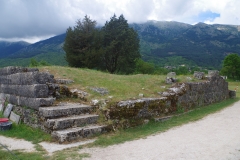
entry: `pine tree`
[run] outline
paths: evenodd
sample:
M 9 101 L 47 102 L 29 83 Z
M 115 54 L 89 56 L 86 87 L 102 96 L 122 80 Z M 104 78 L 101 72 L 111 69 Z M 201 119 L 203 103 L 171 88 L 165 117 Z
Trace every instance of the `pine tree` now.
M 76 67 L 81 67 L 94 68 L 95 66 L 95 51 L 98 50 L 99 45 L 96 43 L 101 43 L 97 41 L 96 41 L 98 34 L 99 36 L 98 31 L 96 28 L 96 21 L 92 20 L 86 15 L 82 21 L 80 20 L 77 21 L 76 25 L 73 29 L 70 27 L 67 29 L 65 41 L 63 48 L 66 53 L 66 61 L 68 62 L 69 66 Z
M 102 60 L 107 70 L 111 73 L 127 73 L 125 74 L 132 73 L 135 69 L 136 63 L 136 59 L 140 58 L 141 57 L 139 51 L 139 39 L 137 33 L 131 28 L 129 26 L 123 15 L 120 15 L 118 19 L 115 14 L 110 20 L 108 23 L 107 21 L 105 25 L 102 29 L 103 35 L 103 45 L 104 51 L 102 58 Z

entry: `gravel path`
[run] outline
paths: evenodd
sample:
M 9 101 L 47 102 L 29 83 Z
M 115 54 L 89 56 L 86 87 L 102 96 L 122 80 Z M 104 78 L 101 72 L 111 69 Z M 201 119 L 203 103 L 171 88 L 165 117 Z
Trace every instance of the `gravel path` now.
M 80 150 L 80 153 L 88 153 L 92 156 L 86 159 L 107 160 L 154 160 L 164 159 L 173 160 L 210 160 L 228 160 L 226 159 L 235 160 L 240 160 L 240 101 L 231 106 L 217 113 L 208 116 L 198 121 L 194 122 L 178 127 L 174 128 L 162 133 L 156 135 L 150 136 L 145 139 L 141 139 L 124 143 L 119 145 L 110 146 L 105 148 L 88 148 Z

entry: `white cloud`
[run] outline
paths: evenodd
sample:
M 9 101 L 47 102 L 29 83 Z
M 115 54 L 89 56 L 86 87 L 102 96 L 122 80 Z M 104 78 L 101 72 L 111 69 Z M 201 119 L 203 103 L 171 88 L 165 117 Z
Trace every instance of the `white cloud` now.
M 78 19 L 83 18 L 86 14 L 99 23 L 103 25 L 114 13 L 118 16 L 123 14 L 129 23 L 136 22 L 143 22 L 151 19 L 160 21 L 169 20 L 183 22 L 192 24 L 198 22 L 198 16 L 205 12 L 210 12 L 220 14 L 220 16 L 215 18 L 206 18 L 204 22 L 209 23 L 232 24 L 240 25 L 240 10 L 236 7 L 240 6 L 240 0 L 120 0 L 45 0 L 0 0 L 0 17 L 1 21 L 0 30 L 0 38 L 8 39 L 9 38 L 20 38 L 39 37 L 60 34 L 66 31 L 69 26 L 73 26 Z

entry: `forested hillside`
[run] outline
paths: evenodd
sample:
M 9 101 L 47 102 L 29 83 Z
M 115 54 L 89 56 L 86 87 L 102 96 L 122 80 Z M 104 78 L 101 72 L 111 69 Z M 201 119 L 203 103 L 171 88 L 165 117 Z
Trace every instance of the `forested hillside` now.
M 215 24 L 211 25 L 200 23 L 193 25 L 177 22 L 155 21 L 147 21 L 149 22 L 138 24 L 130 24 L 138 33 L 140 40 L 140 52 L 144 61 L 152 62 L 158 66 L 175 65 L 185 64 L 216 68 L 220 68 L 223 60 L 225 56 L 231 53 L 236 53 L 240 55 L 240 26 Z M 29 58 L 35 58 L 38 60 L 44 60 L 51 64 L 66 65 L 66 61 L 64 59 L 65 54 L 62 48 L 66 34 L 62 34 L 33 44 L 18 48 L 17 47 L 9 48 L 0 46 L 1 66 L 5 66 L 13 63 L 16 64 L 25 64 L 29 63 Z

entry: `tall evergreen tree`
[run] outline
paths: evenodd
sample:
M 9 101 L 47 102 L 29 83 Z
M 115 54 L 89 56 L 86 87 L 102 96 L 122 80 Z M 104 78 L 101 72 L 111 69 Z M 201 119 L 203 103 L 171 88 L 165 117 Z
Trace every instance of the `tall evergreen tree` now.
M 66 53 L 66 61 L 68 62 L 69 66 L 76 67 L 83 67 L 94 68 L 96 64 L 95 61 L 97 61 L 95 57 L 95 51 L 99 49 L 99 44 L 101 43 L 101 39 L 99 42 L 99 34 L 97 29 L 96 28 L 96 21 L 92 20 L 86 15 L 82 21 L 78 20 L 76 23 L 76 25 L 73 29 L 70 27 L 67 29 L 65 41 L 63 48 Z
M 107 21 L 105 25 L 102 29 L 103 33 L 103 53 L 102 60 L 107 70 L 111 73 L 126 73 L 126 74 L 134 72 L 136 64 L 136 59 L 140 58 L 141 57 L 139 51 L 139 39 L 137 33 L 131 28 L 129 26 L 126 19 L 125 19 L 123 15 L 120 15 L 118 19 L 115 14 L 110 20 L 108 23 Z

